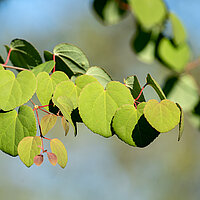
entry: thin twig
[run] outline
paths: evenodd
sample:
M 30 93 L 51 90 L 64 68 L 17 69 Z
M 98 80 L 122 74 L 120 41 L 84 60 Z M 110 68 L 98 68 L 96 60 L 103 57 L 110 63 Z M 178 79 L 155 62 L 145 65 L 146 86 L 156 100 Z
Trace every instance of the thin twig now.
M 13 66 L 9 66 L 4 64 L 1 64 L 3 67 L 8 68 L 19 70 L 24 71 L 31 71 L 28 69 L 22 68 Z

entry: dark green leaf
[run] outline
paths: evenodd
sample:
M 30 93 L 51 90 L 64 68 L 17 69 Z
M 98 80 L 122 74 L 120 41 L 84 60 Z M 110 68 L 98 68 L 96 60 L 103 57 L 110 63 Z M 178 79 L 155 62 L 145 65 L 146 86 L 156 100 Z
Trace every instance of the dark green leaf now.
M 11 56 L 10 54 L 10 59 L 14 66 L 22 67 L 23 68 L 32 69 L 32 68 L 37 66 L 42 63 L 42 60 L 38 52 L 33 45 L 26 41 L 22 39 L 15 39 L 11 41 L 10 46 L 10 47 L 6 45 L 5 46 L 8 52 L 10 48 L 12 49 Z

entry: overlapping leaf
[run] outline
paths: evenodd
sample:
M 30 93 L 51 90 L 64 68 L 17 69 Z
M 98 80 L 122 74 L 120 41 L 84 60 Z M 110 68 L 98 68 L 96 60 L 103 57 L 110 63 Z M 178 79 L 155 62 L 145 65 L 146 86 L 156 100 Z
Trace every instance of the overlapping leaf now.
M 31 167 L 29 166 L 33 165 L 35 156 L 39 154 L 41 149 L 38 147 L 42 145 L 41 138 L 38 136 L 34 136 L 36 137 L 26 137 L 21 140 L 18 146 L 18 153 L 21 160 L 27 167 Z
M 51 148 L 52 152 L 56 155 L 58 164 L 63 168 L 65 168 L 66 165 L 68 160 L 67 153 L 66 149 L 64 145 L 59 139 L 55 138 L 51 140 L 50 143 Z
M 68 76 L 63 72 L 59 71 L 55 71 L 50 77 L 49 74 L 46 72 L 40 72 L 37 76 L 37 83 L 38 81 L 36 93 L 39 100 L 42 105 L 48 105 L 50 100 L 51 100 L 53 93 L 57 84 L 62 83 L 60 82 L 69 80 Z
M 15 39 L 11 41 L 10 46 L 10 47 L 6 45 L 5 46 L 8 52 L 11 48 L 12 49 L 11 56 L 10 54 L 10 59 L 14 66 L 30 69 L 41 64 L 42 62 L 42 60 L 38 52 L 33 45 L 26 41 L 27 40 L 19 39 Z
M 18 111 L 14 110 L 9 112 L 4 113 L 0 113 L 0 149 L 4 152 L 13 156 L 17 156 L 17 147 L 19 143 L 24 137 L 31 136 L 35 136 L 37 131 L 36 126 L 36 122 L 33 111 L 30 107 L 26 106 L 21 106 Z
M 52 70 L 55 64 L 55 62 L 53 61 L 50 61 L 43 63 L 35 67 L 34 67 L 32 71 L 35 75 L 36 76 L 41 72 L 45 72 L 50 73 Z
M 19 73 L 18 74 L 16 79 L 14 73 L 8 70 L 0 70 L 0 109 L 7 111 L 11 110 L 25 103 L 32 97 L 35 92 L 36 88 L 36 80 L 35 76 L 32 72 L 28 71 L 23 71 Z
M 151 126 L 160 132 L 167 132 L 173 129 L 180 121 L 180 111 L 176 104 L 166 99 L 161 101 L 160 103 L 156 100 L 153 99 L 148 101 L 144 109 L 144 115 L 147 120 Z
M 105 137 L 109 137 L 113 135 L 110 129 L 110 126 L 112 118 L 119 107 L 125 104 L 133 104 L 133 99 L 130 92 L 128 88 L 119 82 L 112 81 L 107 84 L 105 91 L 101 84 L 97 82 L 91 83 L 84 87 L 80 95 L 79 100 L 79 107 L 80 115 L 85 125 L 95 133 L 99 134 Z
M 53 114 L 50 114 L 43 116 L 41 120 L 41 127 L 42 135 L 45 136 L 55 125 L 57 120 L 57 116 Z

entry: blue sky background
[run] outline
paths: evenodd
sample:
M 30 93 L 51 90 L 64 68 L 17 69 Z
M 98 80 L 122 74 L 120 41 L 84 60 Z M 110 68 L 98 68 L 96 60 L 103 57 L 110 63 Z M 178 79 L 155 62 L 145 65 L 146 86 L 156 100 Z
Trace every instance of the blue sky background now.
M 20 162 L 19 158 L 11 158 L 0 151 L 0 199 L 30 200 L 41 199 L 57 199 L 88 200 L 93 199 L 98 200 L 102 199 L 109 200 L 113 199 L 118 200 L 125 199 L 148 200 L 173 199 L 192 200 L 199 199 L 200 193 L 200 176 L 199 169 L 200 165 L 199 146 L 200 137 L 198 132 L 186 122 L 186 131 L 182 141 L 178 143 L 175 131 L 167 134 L 163 134 L 151 145 L 144 149 L 131 148 L 114 137 L 106 139 L 92 133 L 85 127 L 80 124 L 78 137 L 74 138 L 71 131 L 67 137 L 63 138 L 64 134 L 58 123 L 49 136 L 61 138 L 67 148 L 69 157 L 66 169 L 62 170 L 59 166 L 53 167 L 47 161 L 47 157 L 41 167 L 32 166 L 29 170 Z M 129 41 L 134 31 L 131 17 L 129 17 L 113 27 L 105 27 L 98 22 L 91 9 L 91 1 L 87 0 L 9 0 L 2 3 L 0 9 L 0 22 L 1 26 L 0 49 L 1 54 L 5 56 L 4 44 L 9 44 L 13 38 L 23 38 L 33 43 L 39 50 L 42 55 L 42 50 L 51 50 L 57 44 L 61 42 L 67 42 L 75 44 L 85 51 L 92 63 L 106 68 L 115 78 L 121 80 L 128 75 L 137 74 L 142 81 L 147 72 L 151 72 L 161 82 L 166 70 L 155 63 L 153 67 L 148 65 L 141 64 L 134 55 L 129 46 Z M 188 40 L 195 55 L 200 55 L 200 42 L 199 38 L 200 32 L 200 0 L 166 0 L 169 9 L 177 14 L 183 22 L 188 32 Z

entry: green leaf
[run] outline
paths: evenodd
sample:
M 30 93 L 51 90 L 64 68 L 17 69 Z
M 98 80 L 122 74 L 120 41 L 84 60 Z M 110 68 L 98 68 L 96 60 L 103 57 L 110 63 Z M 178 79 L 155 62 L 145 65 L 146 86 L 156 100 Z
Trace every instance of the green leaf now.
M 99 67 L 95 66 L 94 67 L 90 67 L 87 71 L 86 74 L 89 75 L 90 75 L 96 78 L 103 86 L 105 88 L 108 82 L 112 81 L 112 79 L 111 78 L 105 70 Z
M 53 96 L 53 100 L 54 104 L 58 107 L 64 116 L 67 121 L 72 124 L 73 127 L 76 135 L 76 131 L 77 131 L 76 127 L 73 122 L 71 116 L 72 111 L 77 108 L 78 104 L 78 95 L 77 86 L 75 86 L 73 82 L 69 80 L 70 81 L 65 81 L 57 85 Z
M 144 109 L 144 115 L 147 120 L 153 128 L 154 128 L 160 132 L 167 132 L 173 129 L 180 121 L 180 111 L 176 104 L 171 101 L 166 99 L 161 101 L 160 103 L 156 100 L 153 99 L 148 101 Z
M 64 81 L 57 85 L 53 96 L 53 102 L 56 104 L 57 99 L 60 97 L 66 97 L 71 100 L 71 101 L 73 105 L 73 109 L 76 109 L 78 105 L 78 98 L 77 87 L 72 81 L 68 80 L 69 81 Z
M 183 133 L 184 127 L 184 115 L 182 107 L 177 103 L 176 104 L 180 110 L 180 115 L 179 130 L 178 140 L 179 142 L 181 138 Z
M 50 61 L 46 62 L 35 67 L 34 67 L 32 71 L 35 75 L 36 76 L 41 72 L 45 72 L 50 73 L 52 70 L 55 64 L 55 62 L 53 61 Z
M 175 14 L 170 12 L 169 14 L 169 18 L 171 22 L 173 31 L 173 33 L 174 39 L 173 37 L 174 42 L 176 45 L 180 45 L 180 44 L 185 42 L 186 38 L 186 33 L 185 29 L 183 25 L 179 19 Z
M 10 49 L 11 47 L 12 51 L 10 57 L 10 59 L 14 66 L 30 69 L 42 63 L 42 60 L 38 52 L 33 45 L 26 41 L 21 39 L 15 39 L 13 40 L 12 40 L 9 48 L 6 44 L 5 46 L 8 52 Z
M 139 120 L 134 129 L 132 133 L 133 142 L 134 141 L 136 146 L 142 148 L 147 146 L 153 141 L 157 138 L 160 133 L 155 129 L 151 126 L 145 118 L 143 114 L 139 119 Z
M 4 70 L 4 68 L 1 64 L 0 66 L 0 70 Z
M 129 76 L 124 82 L 127 87 L 129 88 L 134 99 L 136 99 L 140 93 L 142 88 L 141 87 L 139 82 L 136 76 Z M 138 100 L 140 102 L 144 102 L 145 100 L 143 93 L 142 91 L 142 93 Z
M 94 0 L 93 5 L 93 7 L 96 12 L 103 22 L 107 25 L 115 24 L 119 22 L 125 15 L 127 12 L 125 8 L 123 10 L 122 6 L 128 5 L 126 0 L 122 0 L 119 2 L 118 2 L 114 0 Z
M 39 154 L 41 149 L 37 146 L 41 146 L 42 145 L 41 138 L 38 136 L 34 136 L 36 137 L 26 137 L 21 140 L 18 146 L 18 153 L 21 160 L 27 167 L 30 167 L 34 162 L 34 157 Z
M 41 127 L 42 135 L 45 136 L 55 125 L 57 120 L 57 116 L 53 114 L 50 114 L 43 116 L 41 120 Z
M 100 83 L 96 82 L 91 83 L 84 87 L 80 94 L 79 101 L 79 109 L 80 115 L 85 125 L 95 133 L 99 134 L 105 137 L 109 137 L 112 136 L 112 131 L 111 133 L 110 127 L 111 121 L 117 109 L 121 106 L 125 104 L 133 104 L 133 99 L 131 94 L 128 88 L 124 85 L 120 83 L 115 81 L 112 81 L 107 84 L 106 89 L 105 91 L 104 88 Z
M 148 74 L 146 79 L 146 83 L 152 87 L 153 87 L 153 88 L 156 92 L 160 98 L 162 100 L 166 99 L 166 97 L 164 93 L 158 83 L 152 78 L 150 74 Z
M 18 111 L 18 115 L 16 110 L 4 113 L 0 113 L 0 149 L 4 152 L 8 154 L 13 156 L 17 156 L 17 147 L 19 143 L 24 137 L 31 136 L 35 136 L 37 130 L 35 117 L 33 111 L 30 107 L 26 106 L 21 106 Z
M 199 98 L 198 91 L 198 87 L 196 83 L 191 75 L 184 75 L 180 77 L 179 78 L 175 85 L 169 94 L 168 97 L 171 101 L 177 102 L 180 104 L 184 111 L 189 111 L 193 110 L 194 106 L 198 103 Z
M 124 105 L 118 109 L 115 114 L 113 120 L 112 126 L 116 135 L 123 141 L 128 144 L 132 146 L 136 146 L 134 141 L 133 140 L 132 135 L 132 131 L 133 131 L 138 120 L 137 116 L 137 112 L 134 106 L 132 105 Z
M 59 139 L 55 138 L 50 141 L 50 146 L 52 151 L 57 157 L 58 164 L 63 168 L 65 168 L 66 165 L 68 160 L 67 153 L 66 149 L 64 145 Z
M 168 66 L 172 69 L 177 72 L 182 72 L 186 66 L 186 65 L 189 61 L 190 57 L 190 51 L 189 47 L 186 43 L 182 43 L 182 44 L 176 47 L 168 40 L 168 39 L 164 38 L 159 42 L 158 49 L 158 54 L 162 62 Z
M 144 109 L 146 105 L 146 102 L 144 102 L 140 103 L 137 107 L 137 118 L 140 119 L 140 118 L 144 113 Z
M 85 55 L 79 48 L 73 45 L 65 43 L 62 43 L 56 46 L 55 47 L 53 51 L 56 56 L 57 57 L 62 60 L 62 61 L 65 65 L 65 68 L 67 68 L 73 72 L 73 74 L 79 73 L 84 74 L 87 70 L 89 67 L 89 63 L 86 56 Z M 56 70 L 58 70 L 57 65 L 57 59 L 56 62 Z M 63 69 L 60 70 L 63 71 Z
M 163 1 L 161 0 L 129 0 L 129 3 L 131 10 L 136 18 L 139 22 L 144 28 L 149 29 L 153 28 L 154 26 L 163 24 L 163 23 L 167 16 L 167 10 L 165 5 Z
M 80 75 L 82 76 L 78 76 L 75 81 L 76 87 L 77 85 L 78 97 L 80 93 L 83 88 L 88 84 L 93 82 L 97 82 L 97 79 L 95 77 L 88 75 Z
M 40 72 L 37 76 L 37 88 L 36 93 L 39 100 L 42 106 L 43 105 L 48 105 L 50 100 L 51 100 L 53 93 L 57 84 L 62 83 L 60 82 L 69 80 L 68 76 L 63 72 L 59 71 L 55 71 L 50 77 L 49 74 L 46 72 Z
M 65 136 L 68 134 L 69 130 L 69 122 L 64 119 L 66 118 L 62 117 L 61 121 L 63 128 L 65 132 Z
M 0 70 L 0 92 L 1 90 L 0 97 L 0 109 L 7 111 L 11 110 L 27 102 L 34 94 L 36 90 L 36 80 L 35 76 L 32 72 L 28 71 L 23 71 L 19 73 L 18 74 L 16 79 L 14 73 L 8 70 Z

